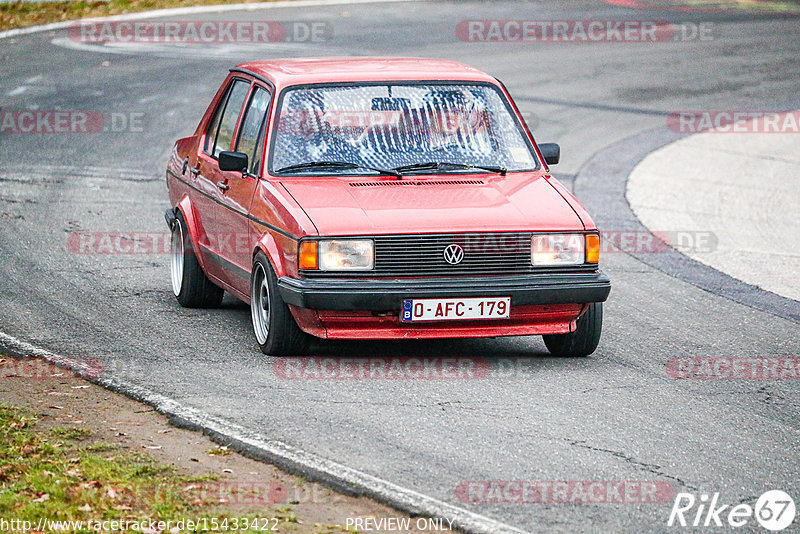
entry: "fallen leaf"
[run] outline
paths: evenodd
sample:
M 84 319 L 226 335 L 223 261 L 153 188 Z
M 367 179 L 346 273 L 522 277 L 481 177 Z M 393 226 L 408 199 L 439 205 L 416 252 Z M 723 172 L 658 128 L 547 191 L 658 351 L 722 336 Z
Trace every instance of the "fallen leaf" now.
M 71 389 L 86 389 L 90 386 L 86 385 L 81 385 L 77 386 L 72 386 Z
M 158 432 L 162 434 L 171 432 L 171 430 L 169 429 L 163 429 L 165 430 L 161 430 Z
M 78 457 L 74 457 L 76 458 L 71 458 L 67 461 L 70 463 L 80 463 L 81 459 Z
M 54 405 L 50 405 L 49 408 L 61 410 L 65 408 L 62 406 Z
M 143 449 L 144 448 L 152 450 L 157 450 L 162 449 L 162 446 L 158 445 L 143 445 Z
M 98 488 L 102 487 L 102 483 L 98 481 L 94 480 L 90 481 L 89 481 L 81 483 L 80 486 L 82 488 L 89 488 L 91 487 Z
M 77 510 L 87 512 L 92 512 L 92 510 L 91 506 L 87 503 L 87 504 L 77 508 Z
M 227 468 L 222 470 L 223 473 L 233 473 L 233 470 L 229 469 L 228 470 Z
M 31 502 L 43 502 L 49 500 L 49 494 L 40 492 L 36 494 L 39 496 L 37 498 L 32 500 Z

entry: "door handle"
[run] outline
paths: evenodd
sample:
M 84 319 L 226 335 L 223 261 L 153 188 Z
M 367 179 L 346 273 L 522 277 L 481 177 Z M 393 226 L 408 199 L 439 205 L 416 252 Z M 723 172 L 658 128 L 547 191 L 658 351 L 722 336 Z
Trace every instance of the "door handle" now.
M 218 188 L 222 189 L 220 190 L 226 191 L 229 189 L 229 185 L 222 181 L 218 181 L 216 184 Z
M 198 175 L 201 172 L 199 168 L 197 167 L 192 167 L 188 170 L 194 175 Z

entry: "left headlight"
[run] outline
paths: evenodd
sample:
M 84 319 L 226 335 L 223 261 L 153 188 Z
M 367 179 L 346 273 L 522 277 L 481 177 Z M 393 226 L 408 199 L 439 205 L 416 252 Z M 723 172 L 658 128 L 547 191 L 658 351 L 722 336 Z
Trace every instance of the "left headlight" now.
M 324 240 L 318 242 L 319 270 L 328 271 L 361 270 L 360 271 L 372 270 L 374 266 L 374 244 L 372 240 Z
M 534 266 L 551 266 L 580 265 L 584 263 L 585 259 L 585 238 L 583 234 L 541 234 L 543 235 L 533 235 L 532 240 L 531 261 Z

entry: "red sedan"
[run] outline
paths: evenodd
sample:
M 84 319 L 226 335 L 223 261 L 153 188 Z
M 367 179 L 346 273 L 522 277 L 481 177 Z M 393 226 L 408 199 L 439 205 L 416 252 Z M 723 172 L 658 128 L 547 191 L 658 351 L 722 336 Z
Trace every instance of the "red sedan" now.
M 602 327 L 602 304 L 610 292 L 610 281 L 598 268 L 600 242 L 596 226 L 581 205 L 549 172 L 549 166 L 559 162 L 558 144 L 536 144 L 508 92 L 498 80 L 469 66 L 446 60 L 399 58 L 278 59 L 249 63 L 231 69 L 192 136 L 176 141 L 166 171 L 171 207 L 165 214 L 172 233 L 171 279 L 174 293 L 183 307 L 218 306 L 225 291 L 250 304 L 254 332 L 264 354 L 298 354 L 305 350 L 311 337 L 361 339 L 443 338 L 542 335 L 547 348 L 555 355 L 585 356 L 596 350 Z

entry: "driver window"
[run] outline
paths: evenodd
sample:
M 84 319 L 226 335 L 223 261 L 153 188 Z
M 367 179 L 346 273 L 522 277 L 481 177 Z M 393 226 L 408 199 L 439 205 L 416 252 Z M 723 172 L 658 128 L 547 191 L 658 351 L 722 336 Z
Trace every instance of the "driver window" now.
M 249 167 L 248 171 L 252 174 L 256 174 L 260 168 L 265 123 L 272 93 L 260 87 L 256 87 L 251 98 L 245 115 L 240 127 L 240 132 L 237 139 L 236 151 L 248 154 Z
M 220 152 L 230 149 L 235 126 L 245 100 L 250 84 L 244 80 L 236 79 L 229 90 L 225 103 L 221 101 L 207 132 L 206 143 L 206 152 L 216 158 Z

